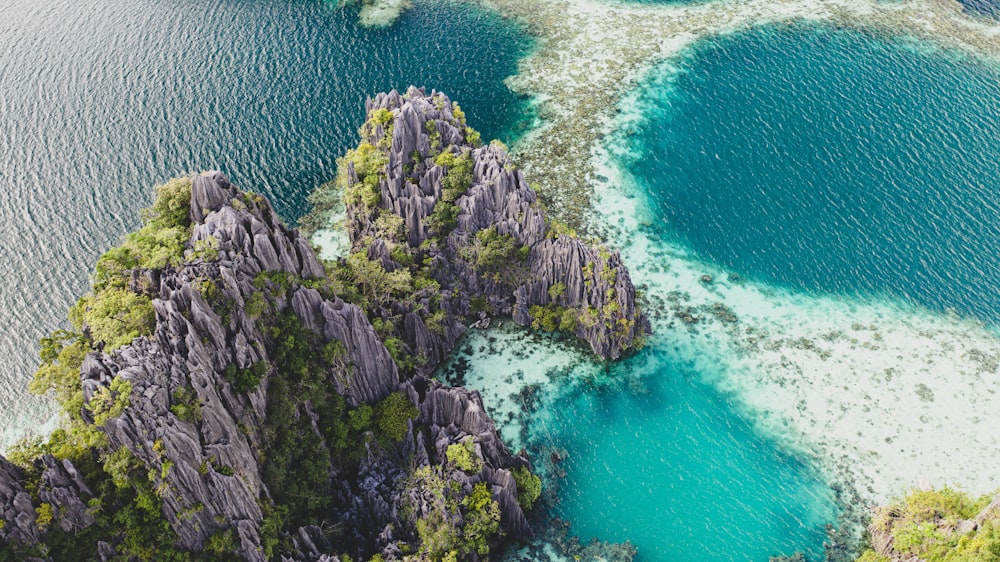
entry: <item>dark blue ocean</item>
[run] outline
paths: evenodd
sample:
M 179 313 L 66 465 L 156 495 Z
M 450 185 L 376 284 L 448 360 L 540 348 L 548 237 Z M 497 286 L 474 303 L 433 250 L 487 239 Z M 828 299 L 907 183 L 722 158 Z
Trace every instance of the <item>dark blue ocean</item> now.
M 293 221 L 307 210 L 305 195 L 335 174 L 335 159 L 356 143 L 367 95 L 412 84 L 443 90 L 461 103 L 486 138 L 512 138 L 525 123 L 526 103 L 509 92 L 502 80 L 516 72 L 516 61 L 532 44 L 514 24 L 464 3 L 420 2 L 389 29 L 359 28 L 356 10 L 336 10 L 318 0 L 128 2 L 124 0 L 14 0 L 0 4 L 0 253 L 4 268 L 0 281 L 0 413 L 0 446 L 46 418 L 38 401 L 28 398 L 24 389 L 37 362 L 37 339 L 60 326 L 69 305 L 85 291 L 95 258 L 138 224 L 138 209 L 150 203 L 154 184 L 191 171 L 220 168 L 242 187 L 267 194 L 285 220 Z

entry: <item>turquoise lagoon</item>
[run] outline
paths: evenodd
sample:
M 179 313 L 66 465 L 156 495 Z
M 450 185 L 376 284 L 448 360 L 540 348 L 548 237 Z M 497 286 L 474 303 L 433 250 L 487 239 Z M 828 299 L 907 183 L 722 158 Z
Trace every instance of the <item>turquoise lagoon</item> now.
M 773 299 L 787 294 L 789 309 L 803 309 L 814 298 L 819 316 L 834 298 L 847 304 L 888 302 L 897 314 L 952 312 L 991 324 L 1000 319 L 1000 196 L 1000 76 L 995 66 L 914 43 L 825 26 L 798 24 L 760 27 L 702 41 L 650 77 L 629 100 L 624 121 L 632 127 L 613 136 L 612 154 L 628 172 L 628 183 L 654 218 L 639 235 L 672 248 L 655 254 L 687 265 L 642 263 L 635 271 L 636 282 L 671 282 L 669 274 L 644 278 L 642 271 L 698 270 L 700 264 L 732 273 L 725 286 L 758 286 Z M 606 368 L 587 362 L 586 351 L 504 329 L 471 335 L 441 377 L 479 389 L 509 439 L 532 452 L 554 490 L 549 515 L 570 521 L 570 534 L 636 544 L 640 560 L 767 560 L 769 556 L 803 551 L 809 560 L 823 560 L 827 525 L 842 527 L 857 539 L 858 504 L 843 521 L 845 503 L 859 498 L 828 479 L 834 470 L 817 457 L 802 455 L 812 447 L 757 423 L 736 397 L 709 385 L 744 351 L 707 341 L 719 328 L 684 327 L 658 299 L 653 305 L 659 331 L 639 355 Z M 851 392 L 848 371 L 837 392 Z M 674 287 L 650 287 L 650 293 L 665 294 Z M 727 289 L 716 297 L 751 293 Z
M 456 355 L 437 375 L 445 381 L 482 389 L 485 405 L 497 421 L 506 440 L 515 448 L 526 447 L 545 478 L 550 517 L 558 517 L 571 523 L 570 532 L 586 543 L 594 538 L 612 542 L 630 542 L 638 548 L 638 561 L 767 561 L 769 556 L 804 552 L 810 560 L 823 560 L 827 525 L 837 525 L 836 495 L 813 467 L 782 451 L 774 442 L 756 432 L 734 403 L 701 381 L 701 375 L 674 355 L 666 338 L 656 337 L 642 353 L 607 367 L 592 362 L 587 350 L 563 337 L 533 334 L 507 323 L 499 328 L 467 334 Z
M 747 278 L 801 292 L 898 299 L 936 311 L 951 310 L 992 323 L 1000 322 L 1000 146 L 1000 67 L 901 41 L 887 41 L 857 32 L 810 25 L 768 27 L 700 43 L 670 76 L 659 76 L 637 102 L 645 118 L 631 137 L 631 170 L 662 221 L 659 227 L 666 236 L 682 242 L 699 256 Z

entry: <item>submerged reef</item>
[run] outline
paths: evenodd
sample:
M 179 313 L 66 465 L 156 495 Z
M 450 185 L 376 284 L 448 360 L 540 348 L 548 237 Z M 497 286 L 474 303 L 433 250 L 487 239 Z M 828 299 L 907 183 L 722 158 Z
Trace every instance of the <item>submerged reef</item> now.
M 412 7 L 412 0 L 333 0 L 333 4 L 341 8 L 356 5 L 360 5 L 359 16 L 359 23 L 366 27 L 387 27 L 393 25 L 404 12 Z
M 542 493 L 525 455 L 513 455 L 504 445 L 477 392 L 446 386 L 426 376 L 450 350 L 468 322 L 502 314 L 546 328 L 557 314 L 557 326 L 583 337 L 602 358 L 614 358 L 641 342 L 649 324 L 635 306 L 635 291 L 617 255 L 556 231 L 500 145 L 481 147 L 459 111 L 445 96 L 411 89 L 406 97 L 392 92 L 371 100 L 362 144 L 346 156 L 337 181 L 348 206 L 348 232 L 355 251 L 336 263 L 322 263 L 304 236 L 283 225 L 264 196 L 238 189 L 219 171 L 177 179 L 158 187 L 155 204 L 143 214 L 144 226 L 97 260 L 92 290 L 69 311 L 73 328 L 42 339 L 41 364 L 31 390 L 53 394 L 64 410 L 65 424 L 48 439 L 23 442 L 0 460 L 0 560 L 480 560 L 502 543 L 535 536 L 525 514 Z

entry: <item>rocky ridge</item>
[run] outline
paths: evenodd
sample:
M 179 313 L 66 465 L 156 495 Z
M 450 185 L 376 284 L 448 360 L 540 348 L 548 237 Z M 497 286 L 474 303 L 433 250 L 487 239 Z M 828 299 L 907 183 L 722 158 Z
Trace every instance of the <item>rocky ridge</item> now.
M 247 311 L 254 294 L 266 294 L 270 314 L 289 313 L 309 332 L 313 346 L 339 342 L 345 357 L 326 366 L 325 379 L 351 408 L 385 399 L 392 392 L 401 393 L 417 407 L 417 415 L 407 422 L 402 440 L 385 445 L 369 438 L 355 467 L 336 459 L 322 432 L 314 431 L 329 462 L 326 492 L 332 495 L 328 514 L 339 527 L 335 540 L 318 524 L 283 530 L 289 548 L 280 554 L 284 560 L 323 560 L 332 552 L 367 557 L 379 552 L 393 559 L 417 542 L 413 519 L 432 509 L 409 480 L 414 467 L 433 466 L 466 492 L 483 481 L 500 509 L 501 529 L 511 538 L 533 536 L 520 505 L 511 469 L 528 466 L 525 458 L 512 455 L 504 446 L 477 393 L 443 386 L 420 376 L 402 381 L 396 366 L 361 309 L 330 294 L 320 283 L 325 271 L 304 239 L 281 224 L 264 198 L 236 190 L 222 173 L 194 176 L 191 187 L 189 258 L 180 267 L 131 272 L 130 288 L 152 294 L 156 318 L 154 332 L 112 352 L 90 351 L 80 367 L 80 381 L 88 404 L 117 379 L 130 382 L 127 407 L 98 427 L 106 438 L 101 457 L 125 450 L 142 470 L 148 471 L 180 551 L 200 552 L 219 531 L 232 531 L 233 553 L 246 560 L 266 560 L 261 527 L 276 491 L 268 488 L 263 468 L 268 445 L 269 390 L 283 374 L 264 321 Z M 95 496 L 71 461 L 46 454 L 35 460 L 41 482 L 36 493 L 28 492 L 24 470 L 0 459 L 0 539 L 7 549 L 44 544 L 55 526 L 71 534 L 86 528 L 95 520 L 87 502 Z M 446 448 L 471 436 L 481 469 L 472 474 L 446 466 Z M 115 536 L 95 543 L 77 545 L 82 559 L 111 560 L 116 556 Z M 260 383 L 244 390 L 226 376 L 227 369 L 247 370 L 258 364 L 268 366 Z M 295 424 L 304 419 L 314 427 L 323 420 L 305 401 L 294 412 Z M 217 250 L 215 257 L 190 259 L 191 249 L 208 240 Z M 178 404 L 196 404 L 199 412 L 195 419 L 179 413 Z M 52 509 L 52 521 L 40 525 L 39 509 Z
M 960 560 L 974 562 L 995 559 L 1000 546 L 996 533 L 997 523 L 1000 518 L 1000 494 L 981 502 L 987 504 L 977 511 L 962 517 L 953 512 L 962 501 L 954 501 L 954 492 L 946 489 L 936 493 L 953 501 L 931 504 L 882 506 L 874 508 L 872 520 L 867 529 L 870 536 L 869 551 L 858 558 L 859 562 L 870 560 L 874 562 L 922 562 L 928 560 Z M 909 499 L 913 502 L 921 493 L 914 491 Z M 934 491 L 924 491 L 925 495 L 935 494 Z
M 428 374 L 447 355 L 469 321 L 507 315 L 520 324 L 572 332 L 584 341 L 603 359 L 615 359 L 643 342 L 651 327 L 635 301 L 636 291 L 618 253 L 597 244 L 587 244 L 567 228 L 547 219 L 539 199 L 500 142 L 481 145 L 478 134 L 466 125 L 464 113 L 443 94 L 410 87 L 406 94 L 382 93 L 367 102 L 367 118 L 358 150 L 341 162 L 341 177 L 311 198 L 317 207 L 302 221 L 307 232 L 329 228 L 329 213 L 338 192 L 343 193 L 352 253 L 362 252 L 389 271 L 411 268 L 414 277 L 426 276 L 436 282 L 441 300 L 435 304 L 422 295 L 374 308 L 384 321 L 398 327 L 391 335 L 405 343 L 407 354 L 420 357 L 414 371 Z M 508 252 L 496 265 L 489 261 L 506 244 Z M 436 308 L 445 318 L 429 322 Z M 380 156 L 373 165 L 371 152 Z
M 616 253 L 590 246 L 545 220 L 543 209 L 500 145 L 480 146 L 457 106 L 443 96 L 410 89 L 407 95 L 381 94 L 369 102 L 367 159 L 349 153 L 341 172 L 344 187 L 369 190 L 348 205 L 349 231 L 357 258 L 324 265 L 299 231 L 284 227 L 264 197 L 237 189 L 219 172 L 201 174 L 171 184 L 175 200 L 161 206 L 170 213 L 180 211 L 163 233 L 149 231 L 100 258 L 95 293 L 81 300 L 76 332 L 57 333 L 43 345 L 43 371 L 68 373 L 68 383 L 48 382 L 69 414 L 69 425 L 46 444 L 27 445 L 12 462 L 0 457 L 0 560 L 132 560 L 136 559 L 271 560 L 400 559 L 483 558 L 498 541 L 533 537 L 525 512 L 537 495 L 538 479 L 529 473 L 529 460 L 506 449 L 477 392 L 448 387 L 427 377 L 471 321 L 508 314 L 521 324 L 554 323 L 586 340 L 601 358 L 615 358 L 640 342 L 649 325 L 635 305 L 635 291 Z M 107 335 L 119 323 L 140 329 L 121 346 Z M 185 233 L 174 247 L 166 234 Z

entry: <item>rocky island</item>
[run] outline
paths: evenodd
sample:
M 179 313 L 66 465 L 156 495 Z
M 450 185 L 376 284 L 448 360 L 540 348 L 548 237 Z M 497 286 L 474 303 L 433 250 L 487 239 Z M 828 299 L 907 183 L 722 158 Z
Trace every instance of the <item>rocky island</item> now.
M 577 334 L 603 359 L 615 359 L 642 342 L 650 324 L 636 306 L 635 290 L 617 253 L 579 240 L 569 229 L 547 219 L 542 206 L 499 142 L 483 146 L 457 106 L 442 94 L 411 89 L 404 96 L 394 91 L 370 99 L 360 145 L 343 158 L 333 192 L 319 192 L 307 227 L 320 227 L 337 197 L 345 203 L 350 252 L 340 260 L 321 262 L 305 236 L 283 225 L 264 196 L 237 188 L 219 171 L 177 179 L 158 187 L 154 205 L 143 214 L 144 226 L 97 260 L 92 290 L 69 312 L 74 329 L 44 339 L 33 391 L 53 394 L 64 410 L 66 425 L 47 440 L 25 442 L 0 459 L 0 560 L 479 560 L 500 543 L 534 536 L 525 514 L 540 495 L 540 482 L 524 454 L 513 455 L 503 443 L 477 392 L 444 386 L 430 376 L 470 324 L 508 316 L 520 324 Z

